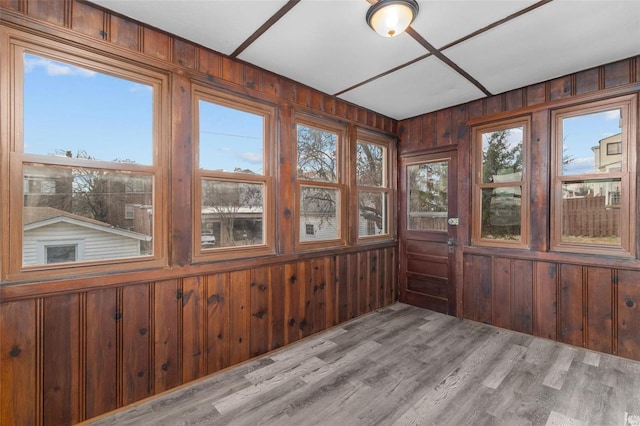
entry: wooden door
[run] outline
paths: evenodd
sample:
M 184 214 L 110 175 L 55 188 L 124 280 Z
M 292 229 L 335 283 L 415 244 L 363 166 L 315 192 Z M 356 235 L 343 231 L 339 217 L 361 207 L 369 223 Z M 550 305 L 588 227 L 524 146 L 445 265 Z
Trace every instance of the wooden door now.
M 442 152 L 410 156 L 401 158 L 400 184 L 400 301 L 447 314 L 456 315 L 456 297 L 454 268 L 455 263 L 457 219 L 457 150 L 450 150 Z

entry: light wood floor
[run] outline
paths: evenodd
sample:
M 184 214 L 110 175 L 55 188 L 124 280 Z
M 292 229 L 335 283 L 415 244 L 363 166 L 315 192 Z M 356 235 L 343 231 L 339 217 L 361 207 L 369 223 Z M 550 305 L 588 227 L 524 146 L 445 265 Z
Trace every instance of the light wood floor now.
M 640 425 L 640 363 L 589 351 L 401 304 L 396 304 L 290 346 L 265 357 L 229 370 L 94 423 L 98 425 L 375 425 L 636 425 Z

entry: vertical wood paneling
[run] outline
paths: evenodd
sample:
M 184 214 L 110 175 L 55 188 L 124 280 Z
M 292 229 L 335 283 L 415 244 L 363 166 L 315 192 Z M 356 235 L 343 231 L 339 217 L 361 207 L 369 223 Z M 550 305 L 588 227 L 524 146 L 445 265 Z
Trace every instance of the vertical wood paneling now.
M 562 264 L 560 270 L 560 295 L 558 311 L 560 330 L 559 340 L 563 342 L 579 346 L 583 345 L 583 284 L 582 267 L 577 265 Z
M 22 0 L 0 0 L 0 8 L 10 9 L 12 10 L 19 11 Z
M 222 56 L 216 53 L 201 48 L 197 50 L 199 55 L 198 66 L 198 70 L 203 73 L 207 74 L 208 78 L 212 80 L 216 78 L 220 78 L 222 75 Z
M 32 0 L 27 2 L 27 14 L 32 17 L 38 19 L 60 26 L 64 26 L 65 22 L 65 1 L 44 1 Z
M 324 288 L 325 318 L 325 322 L 321 329 L 329 328 L 337 324 L 337 308 L 336 265 L 335 256 L 325 258 L 324 271 L 324 278 L 325 284 Z
M 557 340 L 557 302 L 558 282 L 557 265 L 553 263 L 541 262 L 536 262 L 535 269 L 534 294 L 534 312 L 533 335 L 554 340 Z
M 79 298 L 77 294 L 69 294 L 45 299 L 43 303 L 43 369 L 43 400 L 44 424 L 56 425 L 78 423 L 81 419 L 81 411 L 79 390 L 80 366 L 80 348 L 79 333 L 80 329 L 79 308 Z
M 494 258 L 492 261 L 492 278 L 493 282 L 492 291 L 492 303 L 494 308 L 492 310 L 492 324 L 499 327 L 507 328 L 511 327 L 512 305 L 511 301 L 512 281 L 511 260 L 504 258 Z M 513 283 L 514 288 L 517 284 Z
M 115 289 L 87 292 L 86 301 L 86 412 L 87 419 L 117 408 L 117 322 L 121 317 L 121 313 L 117 311 Z
M 378 278 L 379 280 L 378 271 L 379 266 L 378 263 L 378 253 L 376 250 L 368 252 L 367 258 L 368 256 L 368 285 L 369 289 L 368 300 L 368 312 L 372 311 L 378 307 Z
M 599 68 L 593 68 L 588 70 L 587 70 L 576 73 L 576 94 L 579 95 L 591 92 L 597 91 L 599 88 Z
M 251 301 L 250 286 L 250 270 L 244 270 L 242 271 L 235 271 L 230 273 L 229 296 L 230 351 L 230 364 L 232 365 L 246 360 L 250 358 L 250 320 L 251 316 L 250 305 Z
M 152 394 L 152 380 L 150 358 L 150 346 L 152 335 L 150 331 L 150 287 L 148 283 L 123 287 L 122 308 L 122 340 L 123 344 L 122 355 L 123 362 L 122 369 L 122 402 L 126 405 L 147 397 Z
M 464 317 L 473 320 L 490 324 L 492 317 L 492 277 L 491 258 L 484 256 L 466 255 L 464 259 L 464 276 L 466 277 L 464 285 Z
M 139 51 L 141 47 L 140 42 L 140 37 L 141 29 L 138 24 L 127 19 L 114 15 L 110 15 L 110 26 L 109 33 L 110 41 L 116 45 L 130 49 L 134 51 Z
M 155 283 L 154 288 L 154 313 L 153 317 L 154 325 L 154 392 L 158 393 L 176 386 L 181 383 L 180 378 L 182 372 L 179 363 L 179 346 L 181 341 L 180 330 L 181 326 L 178 314 L 181 302 L 180 291 L 178 280 L 169 280 Z
M 553 100 L 562 99 L 571 96 L 572 92 L 571 76 L 566 76 L 549 81 L 549 100 Z
M 181 346 L 182 350 L 182 382 L 194 380 L 205 375 L 207 371 L 206 363 L 207 359 L 206 342 L 207 334 L 206 325 L 208 324 L 205 316 L 206 310 L 206 287 L 203 281 L 203 277 L 189 277 L 183 279 L 182 288 L 182 342 Z
M 229 366 L 230 364 L 230 329 L 229 308 L 230 304 L 229 297 L 230 293 L 229 286 L 229 273 L 219 273 L 221 274 L 207 276 L 207 341 L 208 373 L 213 373 Z
M 529 106 L 538 105 L 544 103 L 546 99 L 546 87 L 545 83 L 538 83 L 540 84 L 532 85 L 527 87 L 527 92 L 526 96 L 527 100 L 527 105 Z
M 269 338 L 269 350 L 275 349 L 285 345 L 285 340 L 285 267 L 282 265 L 275 265 L 270 268 L 269 273 Z
M 550 225 L 549 212 L 548 208 L 549 204 L 549 177 L 548 173 L 537 173 L 536 170 L 545 170 L 548 166 L 550 155 L 550 146 L 548 133 L 549 123 L 549 114 L 545 111 L 532 113 L 531 120 L 530 162 L 532 173 L 530 173 L 530 196 L 531 200 L 530 207 L 531 226 L 530 235 L 530 246 L 532 250 L 536 250 L 545 251 L 548 246 L 548 230 Z
M 514 260 L 512 266 L 513 270 L 512 279 L 512 289 L 511 312 L 512 317 L 510 329 L 524 333 L 531 334 L 533 329 L 532 311 L 533 289 L 533 263 L 530 261 L 518 260 Z
M 336 259 L 336 270 L 337 272 L 336 277 L 338 312 L 338 320 L 340 323 L 349 319 L 350 305 L 350 300 L 349 285 L 347 277 L 348 277 L 348 255 L 339 255 Z
M 621 356 L 633 359 L 640 360 L 640 338 L 638 330 L 640 330 L 640 272 L 636 271 L 622 270 L 618 270 L 617 301 L 617 354 Z
M 368 253 L 362 252 L 357 254 L 357 301 L 358 305 L 357 315 L 361 315 L 370 311 L 369 300 L 369 286 L 368 277 L 369 273 L 368 262 Z
M 146 27 L 143 27 L 143 52 L 151 56 L 168 61 L 170 58 L 171 42 L 171 38 L 167 35 Z
M 505 95 L 505 110 L 509 111 L 518 109 L 524 107 L 523 96 L 523 89 L 518 89 L 507 92 Z
M 623 60 L 614 63 L 608 64 L 604 66 L 604 87 L 609 88 L 614 87 L 632 82 L 632 77 L 630 74 L 631 69 L 629 60 Z
M 250 353 L 251 357 L 261 355 L 269 350 L 270 318 L 271 314 L 269 310 L 270 288 L 268 279 L 269 275 L 267 268 L 251 269 L 250 284 L 250 311 L 251 315 L 250 324 Z
M 328 258 L 322 258 L 314 259 L 311 264 L 312 268 L 312 280 L 311 284 L 312 298 L 312 307 L 311 307 L 313 314 L 312 327 L 311 327 L 313 334 L 326 328 L 326 293 L 327 279 L 326 274 L 327 270 L 326 265 Z
M 436 115 L 437 121 L 437 134 L 436 132 L 437 140 L 437 146 L 444 146 L 451 145 L 452 141 L 452 109 L 448 108 L 448 109 L 439 110 Z
M 75 0 L 71 3 L 72 11 L 71 25 L 72 29 L 81 33 L 100 39 L 106 39 L 108 35 L 104 26 L 104 12 L 88 4 Z
M 285 265 L 285 345 L 296 341 L 300 339 L 300 326 L 299 322 L 301 317 L 300 302 L 301 297 L 300 292 L 300 282 L 298 278 L 298 265 L 294 263 Z
M 430 147 L 436 147 L 437 145 L 437 113 L 429 113 L 422 116 L 422 134 L 421 141 L 418 147 L 423 149 Z
M 586 347 L 595 350 L 607 353 L 612 353 L 613 349 L 613 327 L 612 272 L 610 268 L 601 268 L 589 267 L 587 270 L 587 294 Z
M 38 424 L 39 400 L 37 396 L 39 383 L 38 379 L 37 330 L 37 315 L 36 300 L 27 300 L 0 304 L 0 423 L 4 425 L 33 425 Z
M 499 113 L 503 111 L 503 95 L 497 95 L 485 99 L 485 114 L 490 115 Z
M 196 50 L 195 46 L 191 43 L 183 41 L 179 39 L 173 39 L 173 62 L 183 67 L 191 69 L 195 69 L 196 57 Z

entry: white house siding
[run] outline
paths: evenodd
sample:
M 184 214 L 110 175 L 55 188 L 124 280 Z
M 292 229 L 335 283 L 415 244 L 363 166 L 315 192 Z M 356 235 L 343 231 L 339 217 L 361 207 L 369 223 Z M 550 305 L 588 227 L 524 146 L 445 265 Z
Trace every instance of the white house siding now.
M 23 265 L 30 265 L 38 264 L 38 252 L 39 242 L 46 242 L 46 244 L 73 242 L 80 240 L 83 242 L 83 252 L 77 255 L 81 260 L 86 261 L 140 256 L 140 241 L 136 239 L 84 227 L 73 224 L 61 222 L 25 231 L 23 245 Z
M 300 221 L 300 241 L 311 241 L 334 240 L 340 237 L 339 236 L 334 221 L 321 220 L 320 218 L 308 217 Z M 314 225 L 315 235 L 306 235 L 306 225 Z

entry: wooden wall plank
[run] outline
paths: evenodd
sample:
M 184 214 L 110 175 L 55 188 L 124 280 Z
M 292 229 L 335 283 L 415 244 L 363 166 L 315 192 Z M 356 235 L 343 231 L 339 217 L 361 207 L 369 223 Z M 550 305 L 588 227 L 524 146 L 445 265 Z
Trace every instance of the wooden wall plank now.
M 535 262 L 534 294 L 533 319 L 533 335 L 555 340 L 557 339 L 557 304 L 558 282 L 558 269 L 556 264 L 545 262 Z
M 490 324 L 492 319 L 492 277 L 491 258 L 486 256 L 468 255 L 464 255 L 464 276 L 466 277 L 464 285 L 464 317 L 470 319 L 481 322 Z
M 608 64 L 604 66 L 604 88 L 610 88 L 625 84 L 631 83 L 633 78 L 630 73 L 631 70 L 630 61 L 627 59 L 617 62 Z
M 141 50 L 141 27 L 136 23 L 122 17 L 115 15 L 110 15 L 110 28 L 108 31 L 111 42 L 119 46 L 127 48 L 137 52 Z
M 230 364 L 233 365 L 244 361 L 250 358 L 250 319 L 251 317 L 250 270 L 233 271 L 229 275 L 230 282 L 229 287 L 229 303 L 230 345 Z
M 43 381 L 43 425 L 76 424 L 82 419 L 82 408 L 80 404 L 80 347 L 80 309 L 79 296 L 75 294 L 67 294 L 43 300 L 43 357 L 42 361 Z
M 495 95 L 485 99 L 485 114 L 490 115 L 499 113 L 503 111 L 503 95 Z
M 316 258 L 311 263 L 311 268 L 312 279 L 310 283 L 310 287 L 306 289 L 311 291 L 311 309 L 312 313 L 311 332 L 316 333 L 326 328 L 326 296 L 327 278 L 326 276 L 327 270 L 325 266 L 328 258 Z
M 207 285 L 207 359 L 208 373 L 213 373 L 229 366 L 230 364 L 230 327 L 229 308 L 230 304 L 229 273 L 221 273 L 214 275 L 210 275 L 206 277 Z
M 338 323 L 337 314 L 337 291 L 336 268 L 336 256 L 325 257 L 324 268 L 324 278 L 325 284 L 324 288 L 325 308 L 325 324 L 321 327 L 323 329 L 332 327 Z
M 532 334 L 533 330 L 533 261 L 517 260 L 513 260 L 511 315 L 511 329 L 517 331 L 528 334 Z M 495 311 L 499 307 L 493 307 Z
M 96 8 L 89 4 L 84 3 L 74 0 L 71 3 L 72 10 L 71 21 L 71 26 L 73 30 L 99 39 L 107 39 L 108 35 L 107 30 L 104 26 L 105 13 L 101 10 Z
M 180 348 L 181 336 L 179 332 L 181 328 L 180 319 L 178 313 L 181 309 L 181 290 L 178 280 L 165 280 L 167 281 L 156 282 L 154 286 L 153 317 L 154 339 L 154 392 L 158 393 L 176 386 L 181 383 Z
M 640 328 L 640 272 L 627 270 L 617 270 L 618 277 L 617 294 L 617 340 L 618 344 L 617 351 L 618 355 L 636 360 L 640 360 L 640 339 L 638 331 Z
M 174 63 L 183 67 L 191 69 L 195 69 L 196 65 L 196 48 L 192 43 L 188 42 L 175 38 L 173 41 L 173 47 L 172 51 L 173 55 L 173 61 Z
M 372 311 L 378 307 L 378 294 L 379 278 L 378 274 L 379 260 L 377 251 L 376 250 L 368 252 L 368 287 L 369 291 L 368 298 L 368 312 Z
M 103 290 L 88 292 L 86 298 L 86 418 L 90 418 L 117 408 L 117 377 L 118 373 L 117 352 L 117 322 L 121 317 L 121 313 L 117 311 L 116 296 L 116 289 L 111 288 Z
M 599 88 L 599 68 L 591 68 L 591 69 L 583 71 L 576 73 L 576 94 L 579 95 L 591 92 L 597 91 Z
M 171 39 L 168 35 L 147 27 L 143 27 L 143 52 L 151 56 L 164 60 L 169 61 L 171 56 Z
M 370 311 L 368 281 L 369 277 L 368 260 L 368 253 L 365 252 L 357 253 L 357 315 L 361 315 Z
M 566 98 L 572 95 L 572 76 L 564 76 L 553 80 L 549 81 L 549 100 L 554 100 Z
M 578 265 L 564 264 L 560 268 L 560 294 L 558 310 L 558 317 L 560 328 L 559 340 L 563 342 L 579 346 L 583 346 L 583 267 Z
M 510 111 L 518 109 L 524 107 L 524 98 L 523 100 L 524 93 L 523 89 L 518 89 L 507 92 L 505 95 L 505 110 Z
M 65 1 L 27 1 L 27 14 L 32 17 L 38 19 L 60 26 L 65 26 Z
M 150 396 L 153 392 L 152 371 L 150 360 L 152 337 L 151 331 L 150 284 L 139 284 L 124 287 L 122 299 L 122 342 L 123 346 L 122 353 L 123 364 L 122 369 L 122 402 L 126 405 Z
M 535 173 L 530 173 L 530 221 L 531 225 L 530 234 L 530 248 L 533 250 L 546 251 L 549 244 L 548 239 L 548 230 L 550 226 L 549 210 L 550 200 L 549 190 L 550 186 L 550 176 L 546 173 Z M 545 110 L 531 114 L 531 137 L 530 146 L 531 146 L 529 158 L 531 170 L 543 170 L 548 167 L 550 155 L 549 127 L 550 121 L 549 115 Z
M 302 318 L 300 300 L 301 300 L 300 289 L 301 285 L 298 276 L 298 263 L 285 264 L 285 325 L 285 345 L 299 340 L 301 336 L 299 319 Z
M 270 319 L 271 313 L 269 309 L 270 290 L 269 275 L 268 268 L 256 268 L 251 270 L 250 281 L 250 353 L 251 357 L 261 355 L 269 350 Z
M 518 284 L 512 283 L 512 267 L 511 269 L 512 259 L 496 257 L 492 259 L 492 304 L 494 307 L 492 310 L 492 324 L 499 327 L 508 328 L 511 326 L 512 309 L 512 284 L 514 287 Z
M 436 142 L 437 146 L 446 146 L 451 145 L 453 140 L 452 133 L 452 109 L 450 108 L 437 111 L 436 116 Z
M 208 323 L 206 317 L 206 286 L 203 281 L 204 277 L 197 276 L 184 278 L 182 284 L 182 341 L 181 345 L 182 351 L 182 382 L 194 380 L 207 374 L 207 333 L 206 326 Z
M 201 48 L 197 50 L 199 55 L 198 66 L 198 70 L 203 73 L 207 74 L 210 81 L 222 77 L 222 57 L 220 54 Z
M 527 87 L 527 92 L 526 96 L 527 100 L 527 105 L 529 106 L 538 105 L 544 103 L 546 99 L 546 87 L 545 83 L 541 83 L 533 85 Z
M 268 307 L 269 311 L 269 351 L 284 346 L 285 342 L 285 269 L 284 265 L 274 265 L 269 270 L 269 303 Z
M 33 425 L 38 424 L 39 405 L 37 376 L 38 372 L 37 335 L 37 300 L 26 300 L 4 303 L 0 307 L 0 424 L 7 425 Z
M 337 275 L 336 273 L 337 299 L 338 321 L 341 322 L 345 321 L 349 318 L 350 304 L 350 300 L 349 283 L 347 279 L 348 273 L 348 255 L 339 255 L 336 259 L 336 267 Z
M 613 307 L 612 290 L 613 292 L 612 270 L 608 268 L 587 267 L 587 280 L 586 309 L 587 313 L 586 324 L 586 347 L 595 350 L 607 353 L 612 353 L 613 349 Z
M 21 5 L 24 2 L 21 0 L 0 0 L 0 8 L 8 9 L 18 11 L 20 11 Z

